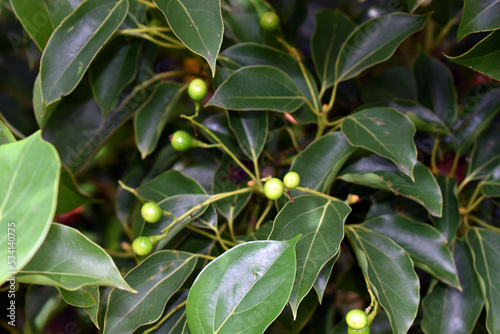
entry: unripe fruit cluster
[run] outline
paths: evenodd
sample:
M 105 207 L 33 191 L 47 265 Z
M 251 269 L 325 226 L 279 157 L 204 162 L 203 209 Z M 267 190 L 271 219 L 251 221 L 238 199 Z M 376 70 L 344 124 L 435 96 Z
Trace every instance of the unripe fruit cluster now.
M 285 187 L 289 189 L 295 189 L 300 183 L 300 177 L 298 173 L 294 172 L 289 172 L 284 177 L 283 181 L 277 178 L 271 178 L 266 181 L 264 185 L 264 193 L 266 197 L 272 200 L 276 200 L 280 198 L 283 194 L 285 190 Z

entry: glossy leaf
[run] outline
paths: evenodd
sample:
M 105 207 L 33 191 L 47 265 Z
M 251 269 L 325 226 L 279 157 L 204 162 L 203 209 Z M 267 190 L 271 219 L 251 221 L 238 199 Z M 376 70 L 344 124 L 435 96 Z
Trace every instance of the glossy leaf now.
M 409 10 L 410 12 L 414 12 L 416 8 L 420 6 L 424 1 L 425 0 L 406 0 L 407 6 L 408 4 Z
M 28 138 L 8 144 L 0 145 L 0 206 L 0 219 L 3 231 L 0 235 L 0 256 L 7 260 L 0 263 L 0 283 L 4 283 L 9 274 L 21 270 L 30 260 L 41 245 L 47 234 L 56 209 L 57 194 L 60 171 L 60 162 L 56 151 L 53 146 L 41 139 L 40 132 L 36 132 Z M 13 254 L 8 254 L 8 242 L 15 242 L 15 263 L 9 266 L 7 259 Z
M 316 13 L 316 27 L 313 35 L 311 39 L 311 48 L 312 56 L 317 74 L 320 79 L 322 89 L 324 90 L 333 84 L 335 80 L 335 72 L 336 62 L 342 45 L 352 31 L 356 28 L 356 24 L 348 17 L 344 14 L 337 10 L 333 11 L 328 9 L 324 9 Z
M 457 271 L 453 260 L 451 251 L 447 246 L 447 241 L 440 232 L 428 224 L 418 223 L 401 215 L 384 215 L 367 221 L 362 224 L 362 226 L 388 237 L 404 249 L 410 256 L 414 262 L 416 267 L 420 268 L 437 278 L 443 282 L 456 288 L 460 288 L 460 284 L 458 280 Z
M 216 194 L 233 191 L 246 187 L 245 179 L 238 180 L 238 176 L 235 174 L 239 167 L 231 160 L 228 156 L 224 155 L 220 164 L 220 165 L 214 174 L 213 182 L 212 193 Z M 234 219 L 241 211 L 245 207 L 251 196 L 251 192 L 227 197 L 219 200 L 215 203 L 217 208 L 222 215 L 228 219 Z
M 241 149 L 235 136 L 229 125 L 227 118 L 223 113 L 218 113 L 214 115 L 209 117 L 208 117 L 203 121 L 203 125 L 209 130 L 234 154 L 241 159 L 245 157 L 244 153 Z M 208 141 L 214 144 L 218 142 L 202 129 L 201 128 L 201 132 L 205 133 L 205 136 Z
M 86 308 L 96 304 L 97 300 L 94 296 L 99 294 L 98 290 L 98 286 L 85 286 L 78 290 L 72 291 L 66 290 L 62 288 L 58 289 L 65 302 L 73 306 Z
M 167 20 L 170 27 L 174 33 L 184 44 L 190 50 L 206 59 L 210 66 L 213 76 L 215 73 L 215 65 L 222 42 L 223 36 L 223 25 L 220 0 L 218 1 L 191 0 L 187 1 L 175 0 L 154 0 L 154 2 L 163 13 Z
M 40 128 L 44 130 L 44 127 L 59 103 L 59 101 L 54 102 L 49 106 L 45 107 L 43 103 L 40 82 L 40 74 L 38 74 L 35 80 L 33 87 L 33 106 L 35 117 Z
M 460 218 L 458 198 L 456 179 L 452 178 L 446 178 L 442 176 L 438 176 L 437 180 L 443 197 L 443 213 L 442 217 L 431 217 L 432 222 L 447 240 L 450 245 L 455 238 L 460 224 Z
M 416 317 L 419 301 L 419 280 L 413 269 L 413 263 L 408 254 L 399 246 L 390 239 L 378 233 L 367 230 L 363 228 L 349 228 L 346 233 L 352 245 L 360 266 L 365 276 L 368 280 L 371 288 L 381 305 L 385 309 L 390 321 L 394 333 L 406 333 Z
M 387 69 L 381 73 L 372 77 L 370 77 L 363 81 L 363 85 L 361 85 L 362 94 L 364 101 L 369 102 L 378 101 L 388 99 L 398 98 L 410 100 L 417 100 L 417 86 L 415 77 L 412 70 L 410 68 L 402 66 L 394 66 Z
M 11 5 L 24 28 L 36 44 L 40 50 L 44 49 L 46 44 L 55 28 L 60 24 L 62 20 L 74 10 L 81 2 L 80 0 L 74 1 L 73 0 L 55 1 L 19 0 L 12 0 Z
M 256 11 L 251 9 L 253 9 L 251 3 L 248 10 L 243 3 L 233 2 L 227 4 L 227 6 L 222 7 L 222 13 L 225 26 L 227 28 L 224 32 L 226 35 L 240 43 L 245 42 L 259 42 L 262 40 L 261 31 L 259 23 L 259 17 Z
M 500 282 L 500 252 L 498 246 L 500 243 L 500 233 L 483 229 L 473 228 L 467 232 L 467 242 L 472 251 L 474 262 L 474 267 L 478 274 L 482 292 L 484 297 L 486 312 L 486 325 L 490 333 L 497 333 L 500 329 L 500 292 L 498 288 L 498 282 Z
M 476 139 L 467 171 L 467 178 L 472 179 L 482 178 L 492 172 L 494 168 L 500 164 L 500 138 L 498 135 L 500 127 L 496 125 L 492 125 L 484 130 Z
M 462 18 L 457 33 L 457 39 L 459 40 L 467 35 L 475 32 L 488 31 L 500 28 L 500 21 L 496 14 L 500 9 L 500 3 L 495 0 L 487 0 L 481 1 L 469 0 L 465 0 Z
M 469 149 L 477 135 L 482 132 L 500 111 L 500 88 L 485 87 L 486 91 L 469 99 L 469 103 L 465 105 L 460 115 L 460 119 L 457 123 L 454 132 L 455 140 L 454 140 L 458 153 L 463 153 Z
M 354 152 L 355 148 L 351 146 L 343 134 L 339 132 L 334 133 L 323 136 L 312 143 L 295 158 L 289 170 L 297 172 L 301 178 L 301 186 L 320 191 L 326 191 L 335 177 L 349 157 Z
M 370 150 L 381 156 L 393 161 L 401 171 L 413 179 L 413 169 L 416 163 L 417 151 L 413 140 L 415 133 L 415 128 L 410 120 L 405 116 L 394 109 L 379 107 L 364 109 L 345 118 L 342 124 L 342 131 L 352 145 L 362 147 Z
M 289 241 L 257 241 L 244 243 L 231 249 L 206 266 L 192 285 L 187 302 L 187 317 L 190 331 L 194 333 L 263 333 L 269 325 L 281 312 L 285 306 L 290 295 L 294 281 L 296 266 L 295 246 L 299 237 Z
M 57 204 L 56 214 L 64 213 L 75 209 L 80 206 L 89 204 L 95 201 L 95 199 L 91 197 L 80 189 L 76 183 L 74 177 L 71 173 L 67 168 L 68 167 L 63 166 L 60 177 Z
M 248 66 L 240 69 L 232 73 L 228 79 L 216 90 L 211 100 L 207 102 L 207 105 L 213 105 L 228 109 L 241 110 L 272 110 L 282 112 L 292 112 L 299 108 L 304 102 L 305 98 L 300 90 L 287 74 L 277 68 L 269 66 Z
M 123 279 L 110 256 L 100 247 L 75 229 L 64 225 L 53 223 L 43 244 L 31 260 L 16 277 L 19 282 L 48 285 L 59 287 L 69 290 L 76 290 L 87 285 L 99 285 L 114 286 L 122 290 L 135 291 Z
M 227 111 L 226 113 L 229 125 L 233 131 L 239 143 L 240 147 L 248 158 L 253 161 L 257 161 L 267 141 L 267 138 L 269 123 L 268 117 L 266 113 L 261 111 L 248 111 L 244 112 L 238 111 Z
M 73 91 L 82 78 L 91 62 L 97 53 L 118 28 L 123 21 L 128 11 L 128 0 L 88 0 L 83 3 L 60 24 L 54 31 L 43 53 L 40 68 L 42 99 L 45 107 Z
M 500 167 L 496 169 L 492 175 L 482 182 L 482 185 L 481 190 L 484 196 L 489 197 L 500 197 Z
M 329 280 L 334 266 L 336 262 L 340 256 L 341 252 L 340 248 L 336 255 L 325 264 L 319 273 L 315 281 L 313 286 L 316 292 L 318 301 L 321 303 Z
M 123 38 L 116 38 L 111 41 L 99 54 L 93 62 L 89 70 L 91 87 L 95 98 L 101 109 L 104 118 L 118 103 L 120 96 L 125 87 L 130 84 L 136 75 L 141 48 L 140 40 L 136 40 L 129 43 Z
M 351 210 L 344 202 L 329 200 L 323 197 L 315 196 L 300 196 L 295 198 L 293 202 L 288 202 L 276 217 L 269 240 L 288 240 L 302 234 L 296 246 L 297 260 L 297 269 L 291 295 L 289 301 L 295 318 L 298 308 L 303 298 L 308 294 L 320 272 L 327 262 L 333 258 L 339 251 L 341 242 L 344 236 L 344 222 Z
M 456 119 L 457 115 L 457 94 L 454 85 L 453 77 L 449 69 L 441 62 L 434 58 L 421 53 L 415 62 L 414 67 L 415 76 L 417 80 L 418 92 L 418 99 L 420 103 L 432 110 L 443 120 L 446 125 L 451 126 Z
M 181 84 L 173 82 L 166 82 L 158 85 L 155 90 L 147 100 L 140 106 L 135 115 L 134 120 L 134 127 L 137 146 L 141 153 L 143 159 L 154 151 L 171 113 L 176 106 L 180 98 L 184 92 L 185 86 Z
M 186 316 L 186 307 L 179 304 L 186 302 L 187 297 L 189 291 L 183 290 L 185 291 L 180 290 L 177 294 L 170 298 L 166 306 L 162 316 L 169 314 L 171 314 L 169 318 L 158 327 L 157 331 L 160 333 L 171 334 L 182 334 L 184 325 L 187 321 Z M 147 327 L 141 327 L 133 333 L 143 333 L 155 326 L 159 326 L 159 322 L 158 324 Z
M 23 331 L 30 333 L 42 333 L 44 328 L 51 319 L 50 315 L 52 315 L 56 313 L 60 307 L 64 307 L 64 302 L 56 288 L 36 285 L 30 285 L 26 287 L 25 301 L 26 299 L 25 309 L 26 319 L 23 324 Z
M 428 16 L 418 16 L 401 13 L 394 13 L 375 18 L 364 23 L 355 29 L 349 36 L 342 46 L 336 64 L 336 69 L 335 82 L 341 82 L 357 76 L 360 72 L 369 67 L 386 60 L 392 55 L 400 44 L 407 38 L 414 33 L 422 29 L 427 21 Z
M 421 204 L 433 215 L 438 217 L 442 215 L 442 211 L 443 201 L 441 191 L 434 177 L 429 169 L 420 163 L 415 164 L 414 174 L 415 180 L 414 182 L 406 175 L 398 171 L 392 163 L 385 159 L 375 156 L 371 156 L 362 159 L 347 168 L 339 177 L 346 181 L 392 192 L 396 195 L 400 195 L 408 198 Z
M 14 142 L 16 141 L 14 137 L 11 132 L 5 124 L 5 123 L 0 120 L 0 145 L 1 145 Z
M 154 253 L 147 258 L 125 276 L 127 283 L 138 292 L 136 293 L 114 289 L 109 296 L 103 329 L 103 333 L 131 333 L 139 327 L 156 322 L 162 314 L 166 304 L 171 297 L 182 285 L 194 270 L 197 260 L 196 256 L 185 252 L 167 250 Z
M 454 260 L 456 264 L 462 291 L 448 285 L 442 283 L 434 282 L 422 303 L 423 313 L 421 326 L 423 331 L 430 334 L 447 334 L 451 333 L 462 334 L 466 334 L 471 333 L 474 327 L 483 307 L 483 300 L 479 280 L 474 268 L 473 261 L 470 251 L 464 241 L 456 240 L 454 247 Z

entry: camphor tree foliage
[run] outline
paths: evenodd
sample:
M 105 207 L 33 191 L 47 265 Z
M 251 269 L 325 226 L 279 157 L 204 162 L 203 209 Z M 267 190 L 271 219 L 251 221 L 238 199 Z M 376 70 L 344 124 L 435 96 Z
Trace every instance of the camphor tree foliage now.
M 5 308 L 15 303 L 14 319 L 7 317 L 0 325 L 12 333 L 243 333 L 500 333 L 500 150 L 499 121 L 500 6 L 497 1 L 411 0 L 394 1 L 208 0 L 95 0 L 53 1 L 15 0 L 2 2 L 0 23 L 2 31 L 0 104 L 0 274 L 3 314 L 12 315 Z

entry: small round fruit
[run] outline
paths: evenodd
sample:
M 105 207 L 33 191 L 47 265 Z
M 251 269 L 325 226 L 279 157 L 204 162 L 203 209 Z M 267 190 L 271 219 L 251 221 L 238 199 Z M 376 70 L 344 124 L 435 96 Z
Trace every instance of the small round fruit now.
M 280 23 L 280 19 L 278 15 L 274 12 L 270 11 L 263 14 L 260 18 L 260 24 L 261 28 L 267 31 L 273 31 L 277 29 L 279 27 Z
M 163 215 L 163 210 L 154 202 L 147 202 L 142 206 L 141 210 L 141 214 L 144 220 L 147 222 L 151 223 L 155 223 L 161 219 Z
M 195 101 L 199 101 L 203 100 L 207 93 L 207 86 L 205 82 L 201 79 L 195 79 L 190 82 L 190 83 L 188 87 L 188 93 L 191 99 Z
M 300 183 L 300 177 L 298 173 L 291 171 L 293 172 L 288 172 L 285 176 L 283 180 L 284 186 L 290 189 L 295 189 Z
M 348 329 L 347 333 L 350 334 L 370 334 L 370 328 L 369 326 L 365 326 L 364 328 L 357 330 L 358 329 L 353 329 L 350 327 L 348 327 Z
M 178 131 L 177 131 L 172 135 L 171 142 L 173 148 L 178 151 L 184 151 L 188 150 L 191 146 L 192 139 L 190 134 L 185 131 L 181 130 L 180 130 Z
M 153 245 L 149 238 L 145 236 L 142 236 L 135 239 L 132 244 L 133 251 L 138 255 L 143 256 L 148 254 L 151 252 Z
M 349 327 L 356 330 L 360 330 L 366 327 L 367 323 L 367 318 L 366 313 L 361 310 L 357 309 L 352 309 L 354 310 L 349 311 L 346 316 L 346 322 L 348 326 Z
M 284 190 L 284 186 L 282 181 L 277 178 L 272 178 L 268 180 L 267 180 L 264 185 L 264 192 L 267 198 L 274 200 L 279 199 L 283 194 Z

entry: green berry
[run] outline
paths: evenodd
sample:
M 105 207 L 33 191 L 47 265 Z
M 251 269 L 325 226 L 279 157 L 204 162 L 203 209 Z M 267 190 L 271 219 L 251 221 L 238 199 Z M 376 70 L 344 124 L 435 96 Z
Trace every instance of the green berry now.
M 282 181 L 277 178 L 272 178 L 268 180 L 267 180 L 264 185 L 264 192 L 267 198 L 274 200 L 279 199 L 283 194 L 284 190 L 284 186 Z
M 153 223 L 155 223 L 161 219 L 163 215 L 163 210 L 154 202 L 147 202 L 142 206 L 141 210 L 141 214 L 143 218 L 146 222 Z
M 135 239 L 132 244 L 133 251 L 138 255 L 143 256 L 148 254 L 151 252 L 153 245 L 151 241 L 148 237 L 144 236 L 142 236 Z
M 360 330 L 366 327 L 367 327 L 367 317 L 365 313 L 361 310 L 357 309 L 352 309 L 354 310 L 349 311 L 346 316 L 346 322 L 348 326 L 349 327 L 356 330 Z
M 178 151 L 184 151 L 188 150 L 191 146 L 192 139 L 190 133 L 189 135 L 186 131 L 180 130 L 178 131 L 177 131 L 172 135 L 171 142 L 173 148 Z
M 284 186 L 290 189 L 295 189 L 300 183 L 300 177 L 298 173 L 291 171 L 293 172 L 288 172 L 285 176 L 283 180 Z
M 365 326 L 364 328 L 357 330 L 359 329 L 353 329 L 350 327 L 348 327 L 348 329 L 347 333 L 350 334 L 370 334 L 370 328 L 369 326 Z
M 188 87 L 188 93 L 191 99 L 195 101 L 199 101 L 203 100 L 207 93 L 207 86 L 205 82 L 203 80 L 199 79 L 195 79 L 190 82 L 190 83 Z
M 279 26 L 280 24 L 280 20 L 279 16 L 275 13 L 270 11 L 263 14 L 260 18 L 260 25 L 262 29 L 268 31 L 272 31 L 276 30 Z

